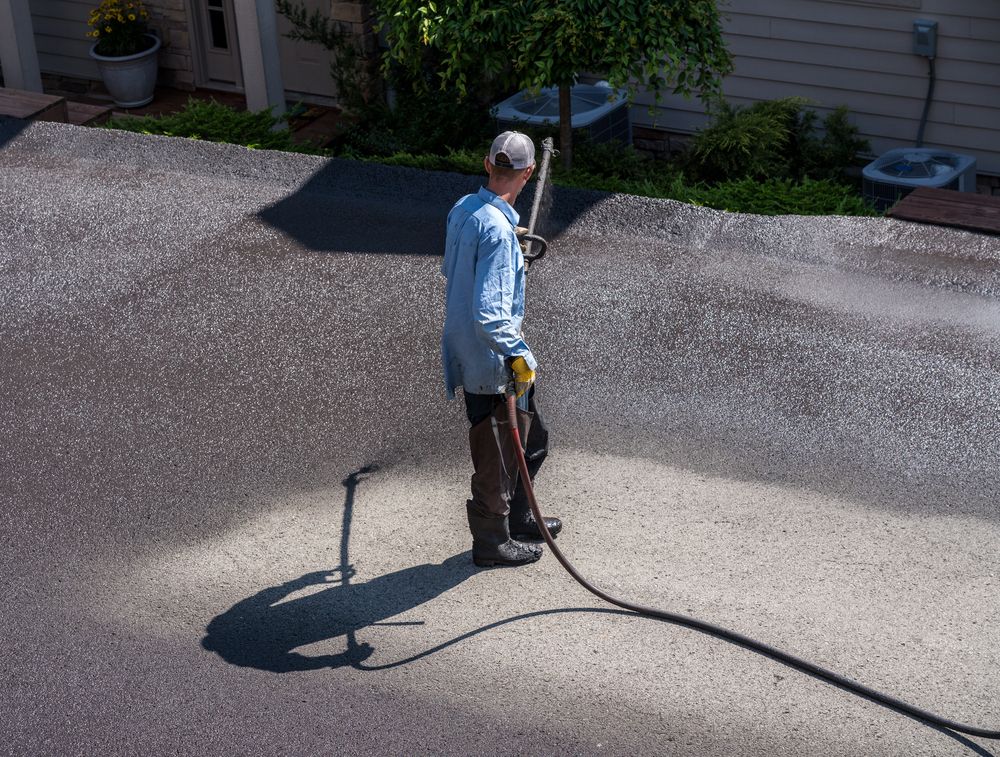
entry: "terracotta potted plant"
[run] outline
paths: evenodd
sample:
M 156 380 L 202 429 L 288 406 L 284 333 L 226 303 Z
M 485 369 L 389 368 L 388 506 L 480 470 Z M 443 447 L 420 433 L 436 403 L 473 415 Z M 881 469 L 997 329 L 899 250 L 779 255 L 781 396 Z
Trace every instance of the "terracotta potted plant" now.
M 96 40 L 90 50 L 90 56 L 96 61 L 106 88 L 117 105 L 124 108 L 142 107 L 152 101 L 156 82 L 158 63 L 157 56 L 161 41 L 147 30 L 148 12 L 140 0 L 105 0 L 91 12 L 88 22 L 92 29 L 88 36 Z

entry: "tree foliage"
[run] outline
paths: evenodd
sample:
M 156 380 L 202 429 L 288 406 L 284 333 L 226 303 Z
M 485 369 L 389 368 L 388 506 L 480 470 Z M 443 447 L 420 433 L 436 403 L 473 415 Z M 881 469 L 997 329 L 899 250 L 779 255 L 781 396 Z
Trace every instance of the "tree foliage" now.
M 538 88 L 571 83 L 576 75 L 585 71 L 598 72 L 615 87 L 625 87 L 632 96 L 640 84 L 657 95 L 670 86 L 675 93 L 713 95 L 718 91 L 721 77 L 731 69 L 730 57 L 725 49 L 715 0 L 447 0 L 380 0 L 379 7 L 386 29 L 390 59 L 415 70 L 423 63 L 425 48 L 435 48 L 442 53 L 438 76 L 443 86 L 453 85 L 464 92 L 484 78 L 500 78 L 517 87 Z
M 569 87 L 578 73 L 595 72 L 633 97 L 641 85 L 658 100 L 664 91 L 713 99 L 718 93 L 722 77 L 731 70 L 731 61 L 724 44 L 716 0 L 379 0 L 378 6 L 389 45 L 388 60 L 416 74 L 424 68 L 428 50 L 437 52 L 436 78 L 442 88 L 454 87 L 463 94 L 473 91 L 484 81 L 498 81 L 509 87 L 536 89 L 549 86 Z M 569 119 L 560 114 L 564 126 Z

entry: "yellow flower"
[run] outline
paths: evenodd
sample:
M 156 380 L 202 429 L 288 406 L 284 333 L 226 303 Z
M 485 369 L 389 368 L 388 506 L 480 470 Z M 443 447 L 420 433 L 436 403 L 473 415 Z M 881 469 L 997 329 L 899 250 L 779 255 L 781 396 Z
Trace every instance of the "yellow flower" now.
M 129 21 L 135 21 L 136 19 L 136 15 L 134 14 L 129 14 L 128 17 Z
M 108 26 L 106 26 L 105 29 L 105 31 L 109 33 L 112 32 L 112 27 Z

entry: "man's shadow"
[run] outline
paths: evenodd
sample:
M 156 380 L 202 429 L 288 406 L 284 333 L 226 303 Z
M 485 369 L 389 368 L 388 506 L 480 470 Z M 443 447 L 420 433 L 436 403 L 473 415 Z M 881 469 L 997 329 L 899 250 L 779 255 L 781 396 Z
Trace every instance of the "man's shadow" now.
M 358 643 L 354 637 L 357 631 L 417 607 L 456 586 L 476 572 L 468 552 L 449 558 L 440 564 L 423 564 L 380 576 L 360 584 L 348 584 L 349 574 L 337 576 L 326 588 L 296 599 L 280 601 L 299 590 L 329 583 L 332 571 L 317 571 L 260 592 L 237 603 L 209 623 L 202 645 L 231 664 L 282 673 L 357 665 L 371 655 L 374 649 L 366 643 Z M 294 651 L 297 647 L 336 638 L 344 635 L 346 649 L 341 653 L 309 656 Z
M 374 652 L 372 646 L 357 641 L 357 631 L 417 607 L 459 584 L 476 572 L 469 552 L 454 556 L 439 564 L 423 564 L 380 576 L 359 584 L 351 584 L 355 571 L 348 554 L 357 488 L 367 475 L 378 469 L 375 465 L 368 465 L 349 474 L 342 482 L 345 492 L 340 544 L 340 565 L 332 570 L 312 572 L 274 587 L 267 588 L 233 606 L 208 624 L 201 647 L 214 652 L 231 664 L 276 672 L 289 672 L 358 665 Z M 345 636 L 346 650 L 338 654 L 309 656 L 293 651 L 299 647 L 339 637 Z M 285 599 L 302 590 L 318 586 L 326 587 L 293 599 Z M 418 625 L 419 620 L 398 625 Z

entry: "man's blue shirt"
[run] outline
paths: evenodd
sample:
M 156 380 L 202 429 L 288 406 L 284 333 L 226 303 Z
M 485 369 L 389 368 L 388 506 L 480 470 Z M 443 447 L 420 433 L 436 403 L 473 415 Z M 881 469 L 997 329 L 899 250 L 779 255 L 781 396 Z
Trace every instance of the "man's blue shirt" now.
M 525 269 L 523 256 L 515 234 L 519 214 L 504 200 L 483 186 L 476 194 L 462 197 L 449 212 L 442 273 L 446 278 L 446 315 L 442 341 L 442 357 L 448 398 L 454 398 L 457 386 L 475 394 L 502 394 L 509 379 L 504 359 L 522 355 L 532 370 L 538 366 L 521 334 L 524 306 Z

